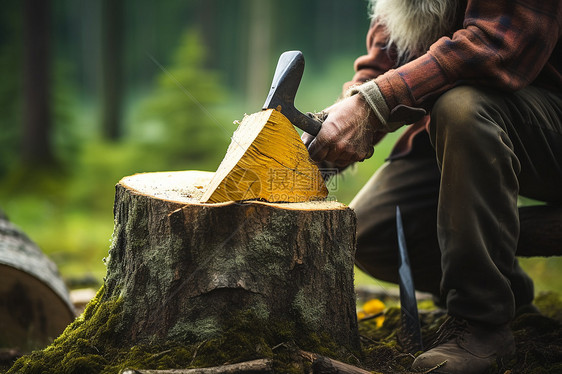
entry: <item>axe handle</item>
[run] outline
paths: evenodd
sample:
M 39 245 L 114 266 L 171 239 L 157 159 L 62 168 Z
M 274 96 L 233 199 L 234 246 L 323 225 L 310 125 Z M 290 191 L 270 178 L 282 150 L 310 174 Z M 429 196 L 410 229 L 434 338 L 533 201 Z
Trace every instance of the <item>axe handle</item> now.
M 316 119 L 311 115 L 306 115 L 302 113 L 293 107 L 289 114 L 285 116 L 290 119 L 293 125 L 310 134 L 316 136 L 320 130 L 322 126 L 322 122 L 321 122 Z

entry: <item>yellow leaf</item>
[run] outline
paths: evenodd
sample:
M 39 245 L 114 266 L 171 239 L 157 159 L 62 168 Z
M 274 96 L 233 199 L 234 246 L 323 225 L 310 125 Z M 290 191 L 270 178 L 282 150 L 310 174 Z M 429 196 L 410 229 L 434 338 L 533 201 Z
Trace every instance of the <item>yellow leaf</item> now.
M 377 314 L 381 312 L 385 309 L 385 305 L 381 300 L 377 299 L 372 299 L 368 301 L 363 305 L 363 311 L 368 314 Z

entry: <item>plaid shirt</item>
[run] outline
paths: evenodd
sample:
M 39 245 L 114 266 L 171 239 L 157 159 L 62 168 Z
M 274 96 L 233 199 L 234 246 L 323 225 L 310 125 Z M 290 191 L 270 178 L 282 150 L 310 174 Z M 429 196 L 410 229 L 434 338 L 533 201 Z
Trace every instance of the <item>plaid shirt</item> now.
M 401 66 L 396 68 L 396 54 L 386 48 L 387 35 L 383 26 L 376 23 L 372 25 L 367 36 L 367 55 L 359 57 L 355 62 L 356 76 L 344 87 L 374 79 L 391 111 L 398 104 L 429 108 L 437 96 L 458 85 L 480 85 L 510 91 L 518 90 L 530 84 L 534 84 L 562 93 L 562 45 L 558 44 L 562 29 L 562 1 L 556 0 L 468 0 L 462 26 L 450 37 L 443 37 L 434 43 L 426 53 Z M 407 152 L 414 136 L 427 125 L 427 118 L 410 128 L 398 144 L 393 155 Z
M 562 47 L 558 42 L 562 29 L 562 1 L 544 0 L 468 0 L 462 28 L 458 30 L 450 37 L 442 37 L 432 45 L 427 53 L 395 69 L 394 55 L 385 49 L 386 37 L 384 28 L 377 23 L 372 26 L 368 35 L 368 55 L 358 58 L 355 63 L 356 73 L 352 83 L 358 83 L 374 78 L 390 109 L 399 104 L 414 106 L 427 106 L 436 96 L 453 87 L 463 84 L 486 86 L 513 91 L 534 83 L 562 92 Z

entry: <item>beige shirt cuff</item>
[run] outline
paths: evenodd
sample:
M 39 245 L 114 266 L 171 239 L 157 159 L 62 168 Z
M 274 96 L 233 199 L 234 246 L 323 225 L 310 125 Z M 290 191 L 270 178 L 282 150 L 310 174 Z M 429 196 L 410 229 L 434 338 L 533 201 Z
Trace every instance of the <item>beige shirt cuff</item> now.
M 403 123 L 389 122 L 390 110 L 379 88 L 373 79 L 360 85 L 351 86 L 346 92 L 345 97 L 353 96 L 359 92 L 375 114 L 381 125 L 381 130 L 388 132 L 392 132 L 403 126 Z

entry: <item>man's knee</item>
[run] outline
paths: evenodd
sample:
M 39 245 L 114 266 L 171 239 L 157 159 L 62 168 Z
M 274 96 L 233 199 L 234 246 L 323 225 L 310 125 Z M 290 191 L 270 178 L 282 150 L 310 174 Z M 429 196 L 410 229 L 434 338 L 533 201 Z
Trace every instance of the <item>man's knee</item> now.
M 442 117 L 451 120 L 457 118 L 465 118 L 466 116 L 470 117 L 478 108 L 483 100 L 483 94 L 480 89 L 470 86 L 458 86 L 447 91 L 439 97 L 435 103 L 431 112 L 433 117 Z
M 431 112 L 430 137 L 439 160 L 447 148 L 461 154 L 464 150 L 472 152 L 482 149 L 495 149 L 490 143 L 503 142 L 510 144 L 502 124 L 502 119 L 495 107 L 494 95 L 474 87 L 468 86 L 461 86 L 452 89 L 443 94 L 436 102 Z

